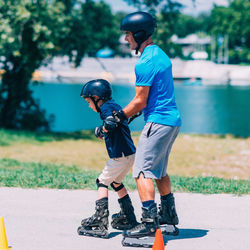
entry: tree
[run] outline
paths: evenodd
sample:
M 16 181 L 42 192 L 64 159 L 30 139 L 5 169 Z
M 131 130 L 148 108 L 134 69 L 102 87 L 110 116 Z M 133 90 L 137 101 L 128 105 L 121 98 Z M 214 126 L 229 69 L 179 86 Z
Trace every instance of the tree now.
M 211 13 L 209 29 L 210 33 L 214 36 L 218 38 L 223 36 L 228 35 L 229 39 L 229 60 L 231 63 L 250 62 L 250 24 L 250 0 L 235 0 L 231 1 L 228 7 L 214 6 Z
M 177 21 L 175 25 L 175 34 L 179 37 L 185 37 L 190 34 L 198 32 L 204 32 L 204 33 L 208 31 L 208 23 L 210 19 L 208 14 L 200 14 L 199 16 L 195 17 L 190 15 L 180 14 Z
M 162 7 L 158 16 L 156 34 L 155 32 L 154 38 L 157 43 L 163 50 L 167 51 L 167 52 L 170 57 L 174 57 L 179 56 L 182 54 L 180 46 L 173 43 L 171 40 L 172 35 L 176 33 L 176 23 L 179 17 L 180 13 L 181 4 L 177 2 L 167 1 L 166 5 Z
M 65 0 L 29 0 L 25 1 L 19 0 L 0 0 L 0 67 L 3 69 L 2 82 L 0 86 L 0 127 L 9 128 L 42 129 L 49 129 L 49 124 L 45 117 L 44 111 L 40 110 L 38 102 L 33 99 L 31 90 L 29 88 L 33 72 L 54 56 L 59 55 L 68 55 L 77 67 L 86 53 L 94 54 L 99 49 L 104 46 L 109 46 L 113 49 L 116 45 L 117 34 L 111 29 L 113 18 L 110 8 L 104 2 L 96 3 L 90 0 L 83 1 Z

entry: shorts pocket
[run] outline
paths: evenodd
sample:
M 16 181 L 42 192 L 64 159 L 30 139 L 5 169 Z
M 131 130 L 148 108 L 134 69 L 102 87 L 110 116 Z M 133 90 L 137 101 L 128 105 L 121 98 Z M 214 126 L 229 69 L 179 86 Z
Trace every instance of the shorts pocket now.
M 150 135 L 150 134 L 153 123 L 151 123 L 147 131 L 147 139 Z

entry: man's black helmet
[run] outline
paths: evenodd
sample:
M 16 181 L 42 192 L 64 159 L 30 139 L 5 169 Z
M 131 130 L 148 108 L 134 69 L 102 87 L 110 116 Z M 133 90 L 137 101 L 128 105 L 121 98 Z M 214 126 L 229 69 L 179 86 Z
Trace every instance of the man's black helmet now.
M 81 97 L 87 98 L 86 97 L 90 98 L 95 96 L 99 97 L 100 100 L 110 100 L 112 95 L 112 92 L 111 87 L 109 82 L 103 79 L 95 79 L 97 80 L 92 80 L 86 83 L 83 87 L 81 93 Z
M 132 33 L 134 38 L 137 43 L 139 48 L 136 50 L 138 51 L 140 47 L 140 46 L 144 41 L 148 39 L 148 37 L 152 35 L 154 31 L 156 26 L 156 22 L 154 18 L 148 13 L 139 11 L 140 12 L 136 12 L 126 15 L 123 19 L 121 23 L 120 28 L 122 31 L 129 31 Z

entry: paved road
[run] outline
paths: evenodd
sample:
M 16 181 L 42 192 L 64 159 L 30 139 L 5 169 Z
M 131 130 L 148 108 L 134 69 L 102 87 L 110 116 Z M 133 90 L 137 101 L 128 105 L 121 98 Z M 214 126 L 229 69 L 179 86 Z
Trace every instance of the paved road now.
M 74 191 L 64 190 L 55 190 L 39 189 L 35 190 L 15 188 L 0 188 L 0 216 L 3 216 L 9 245 L 15 250 L 100 250 L 139 249 L 128 247 L 125 248 L 121 246 L 122 237 L 119 231 L 110 229 L 110 239 L 102 239 L 80 236 L 77 235 L 76 230 L 82 218 L 88 217 L 93 214 L 94 204 L 96 196 L 96 191 L 78 190 Z M 243 250 L 250 249 L 250 195 L 238 197 L 231 195 L 209 195 L 182 193 L 175 193 L 177 209 L 180 219 L 180 233 L 178 237 L 171 236 L 167 236 L 163 239 L 166 243 L 166 249 L 183 250 Z M 110 191 L 110 210 L 111 214 L 118 211 L 118 205 L 115 193 Z M 140 204 L 137 192 L 132 192 L 131 197 L 135 207 L 139 219 L 140 213 Z

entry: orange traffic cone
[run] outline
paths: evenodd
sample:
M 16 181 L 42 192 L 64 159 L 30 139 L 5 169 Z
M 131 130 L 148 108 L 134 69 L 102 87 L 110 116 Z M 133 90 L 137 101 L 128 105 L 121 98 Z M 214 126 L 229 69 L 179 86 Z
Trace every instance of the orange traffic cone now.
M 161 229 L 157 229 L 155 236 L 154 244 L 152 250 L 164 250 L 165 248 L 163 237 Z
M 12 248 L 10 247 L 8 247 L 7 239 L 5 229 L 3 218 L 4 217 L 0 217 L 0 250 L 8 250 Z

